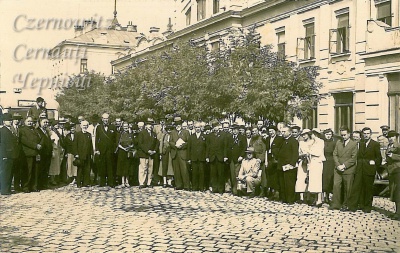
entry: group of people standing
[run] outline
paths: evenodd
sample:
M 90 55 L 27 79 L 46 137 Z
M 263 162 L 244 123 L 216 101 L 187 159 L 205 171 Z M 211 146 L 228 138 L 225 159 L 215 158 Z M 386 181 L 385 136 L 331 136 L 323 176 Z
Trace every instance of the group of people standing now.
M 320 208 L 324 202 L 330 204 L 329 208 L 345 211 L 360 210 L 371 213 L 375 175 L 379 166 L 386 165 L 390 174 L 391 197 L 396 203 L 395 219 L 399 219 L 400 211 L 399 183 L 400 167 L 400 149 L 397 140 L 398 133 L 389 130 L 387 126 L 382 127 L 383 134 L 378 138 L 379 142 L 372 140 L 372 130 L 368 127 L 352 133 L 346 127 L 340 128 L 340 136 L 335 136 L 330 128 L 322 132 L 318 129 L 301 129 L 297 126 L 273 125 L 266 127 L 263 121 L 258 121 L 256 125 L 240 125 L 226 121 L 220 122 L 216 120 L 209 123 L 182 120 L 179 116 L 169 119 L 162 119 L 157 123 L 151 119 L 137 123 L 129 123 L 120 118 L 111 123 L 109 114 L 105 113 L 100 117 L 94 114 L 89 122 L 79 115 L 77 123 L 68 115 L 58 121 L 48 119 L 46 111 L 42 105 L 43 99 L 38 98 L 36 107 L 30 110 L 23 125 L 19 114 L 3 114 L 3 126 L 0 130 L 1 162 L 1 195 L 11 194 L 11 185 L 13 180 L 15 192 L 31 192 L 69 184 L 84 187 L 95 185 L 121 188 L 135 186 L 142 188 L 157 186 L 173 187 L 177 190 L 198 191 L 209 191 L 220 194 L 228 192 L 238 196 L 263 197 L 288 204 L 305 203 Z

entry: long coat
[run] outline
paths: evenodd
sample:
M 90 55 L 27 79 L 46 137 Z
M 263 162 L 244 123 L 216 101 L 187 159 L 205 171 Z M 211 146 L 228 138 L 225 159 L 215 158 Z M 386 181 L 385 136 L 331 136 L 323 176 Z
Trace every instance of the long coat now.
M 10 159 L 14 159 L 18 158 L 19 153 L 18 142 L 18 137 L 10 130 L 6 127 L 5 126 L 2 128 L 0 128 L 0 162 L 4 158 Z
M 116 137 L 117 131 L 115 126 L 110 124 L 106 132 L 104 125 L 102 124 L 96 128 L 96 151 L 100 151 L 100 155 L 110 152 L 114 153 L 116 150 Z
M 290 137 L 286 139 L 285 138 L 280 148 L 278 155 L 278 170 L 283 170 L 282 166 L 289 164 L 295 167 L 298 160 L 299 154 L 299 145 L 298 141 L 294 138 Z
M 40 137 L 40 145 L 42 146 L 40 150 L 39 151 L 40 155 L 51 156 L 52 156 L 53 146 L 50 136 L 50 134 L 47 130 L 42 130 L 41 128 L 37 128 L 36 130 Z
M 20 138 L 20 139 L 25 156 L 29 157 L 33 157 L 37 155 L 38 153 L 37 146 L 40 142 L 40 137 L 38 133 L 36 131 L 34 127 L 23 126 L 19 128 Z

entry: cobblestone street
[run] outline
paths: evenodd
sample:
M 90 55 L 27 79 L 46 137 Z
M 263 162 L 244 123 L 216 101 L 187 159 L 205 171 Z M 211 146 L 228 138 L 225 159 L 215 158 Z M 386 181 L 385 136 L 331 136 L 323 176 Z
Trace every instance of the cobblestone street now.
M 215 194 L 195 192 L 176 191 L 168 188 L 139 189 L 135 187 L 123 189 L 93 190 L 98 188 L 79 189 L 70 186 L 34 193 L 12 195 L 8 197 L 0 196 L 0 252 L 198 252 L 400 252 L 400 222 L 391 220 L 385 216 L 394 210 L 394 205 L 387 198 L 374 198 L 374 210 L 369 215 L 362 212 L 352 213 L 328 210 L 327 205 L 319 208 L 296 204 L 291 206 L 258 198 L 249 199 L 236 197 L 229 194 Z

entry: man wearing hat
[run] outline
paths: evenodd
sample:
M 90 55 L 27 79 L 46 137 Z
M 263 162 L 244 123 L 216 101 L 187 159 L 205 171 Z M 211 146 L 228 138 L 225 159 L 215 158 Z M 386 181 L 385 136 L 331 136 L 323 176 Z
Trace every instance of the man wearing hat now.
M 0 130 L 0 164 L 1 162 L 0 171 L 0 191 L 1 195 L 11 195 L 11 186 L 13 174 L 13 168 L 15 159 L 17 159 L 19 154 L 18 137 L 16 133 L 12 129 L 12 118 L 11 114 L 7 113 L 8 114 L 3 114 L 3 122 L 4 126 Z
M 154 122 L 152 119 L 148 119 L 145 123 L 144 129 L 139 133 L 138 138 L 138 147 L 137 154 L 139 158 L 139 167 L 138 174 L 139 184 L 139 188 L 152 187 L 153 167 L 153 163 L 155 158 L 156 152 L 158 141 L 156 135 L 153 131 L 153 126 Z
M 18 113 L 14 113 L 13 116 L 12 130 L 14 134 L 18 137 L 18 150 L 19 150 L 17 159 L 15 159 L 13 168 L 14 180 L 14 189 L 17 193 L 22 191 L 23 182 L 22 178 L 25 174 L 24 170 L 26 161 L 25 162 L 25 157 L 20 140 L 20 131 L 22 116 Z
M 260 159 L 256 159 L 254 156 L 254 147 L 250 147 L 245 151 L 246 157 L 242 162 L 238 173 L 237 180 L 239 185 L 238 190 L 246 189 L 248 195 L 251 198 L 255 196 L 255 191 L 259 186 L 261 182 L 260 163 Z
M 241 164 L 242 161 L 245 156 L 246 146 L 246 138 L 242 135 L 239 134 L 240 125 L 236 124 L 232 124 L 232 135 L 229 136 L 227 140 L 228 164 L 229 162 L 230 177 L 232 192 L 235 195 L 237 195 L 237 179 Z
M 387 155 L 388 169 L 389 177 L 390 199 L 391 201 L 395 202 L 395 213 L 390 217 L 394 220 L 400 221 L 400 148 L 398 140 L 399 133 L 393 130 L 388 132 L 387 136 L 389 140 L 389 144 L 387 150 Z
M 181 117 L 175 117 L 174 120 L 175 129 L 171 131 L 170 140 L 170 144 L 171 150 L 170 150 L 174 172 L 175 184 L 177 191 L 182 189 L 186 190 L 190 190 L 190 180 L 186 162 L 187 158 L 187 145 L 190 135 L 188 130 L 182 129 L 182 121 Z
M 46 104 L 44 99 L 42 97 L 38 97 L 36 100 L 36 105 L 30 108 L 27 114 L 27 116 L 33 116 L 31 117 L 36 118 L 38 119 L 42 117 L 40 116 L 48 117 L 47 110 L 45 107 Z
M 99 157 L 99 162 L 100 166 L 98 167 L 99 171 L 100 181 L 100 186 L 105 186 L 114 187 L 115 185 L 114 175 L 116 170 L 114 160 L 114 153 L 117 147 L 117 142 L 116 137 L 117 131 L 114 125 L 109 124 L 109 119 L 110 115 L 107 113 L 102 114 L 102 123 L 97 127 L 96 132 L 95 152 Z
M 277 160 L 279 150 L 284 140 L 282 136 L 277 135 L 278 130 L 276 126 L 272 125 L 268 127 L 268 136 L 266 140 L 266 155 L 267 153 L 266 162 L 266 170 L 265 170 L 267 185 L 267 192 L 266 194 L 269 199 L 274 200 L 278 200 L 279 184 L 277 165 L 278 161 Z

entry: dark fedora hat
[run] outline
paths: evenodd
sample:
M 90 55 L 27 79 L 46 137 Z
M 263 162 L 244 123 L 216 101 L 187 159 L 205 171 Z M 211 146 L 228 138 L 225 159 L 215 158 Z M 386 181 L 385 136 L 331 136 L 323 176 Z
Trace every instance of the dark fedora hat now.
M 395 132 L 397 131 L 391 130 L 390 130 L 387 135 L 388 138 L 396 136 L 396 137 L 399 136 L 399 133 Z

